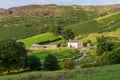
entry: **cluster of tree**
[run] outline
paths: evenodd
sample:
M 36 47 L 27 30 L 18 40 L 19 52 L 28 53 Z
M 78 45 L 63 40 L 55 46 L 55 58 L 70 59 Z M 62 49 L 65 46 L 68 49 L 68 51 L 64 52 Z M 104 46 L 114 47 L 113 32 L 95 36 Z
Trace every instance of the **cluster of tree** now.
M 55 27 L 51 29 L 51 32 L 55 34 L 56 35 L 61 36 L 65 41 L 69 41 L 70 39 L 74 39 L 75 35 L 73 31 L 70 29 L 64 29 L 63 31 L 63 28 L 59 26 L 55 26 Z
M 58 60 L 57 59 L 54 55 L 50 54 L 48 54 L 45 58 L 43 65 L 44 70 L 49 70 L 53 71 L 54 70 L 58 70 L 59 68 Z
M 99 37 L 97 39 L 97 54 L 99 55 L 103 55 L 103 53 L 105 53 L 106 51 L 106 53 L 113 50 L 114 48 L 115 42 L 112 41 L 110 37 L 106 37 L 103 36 Z
M 4 40 L 0 42 L 0 70 L 2 71 L 6 71 L 6 74 L 9 74 L 10 72 L 10 70 L 16 69 L 17 70 L 25 67 L 25 61 L 27 57 L 27 50 L 25 48 L 24 44 L 20 42 L 16 42 L 15 40 Z
M 0 41 L 0 72 L 5 72 L 5 75 L 9 74 L 11 70 L 12 71 L 14 70 L 18 71 L 22 69 L 25 70 L 39 70 L 43 69 L 44 70 L 48 70 L 52 71 L 57 70 L 61 68 L 59 64 L 59 62 L 55 56 L 51 54 L 48 54 L 45 58 L 43 65 L 41 63 L 40 59 L 35 56 L 29 56 L 27 55 L 27 51 L 24 45 L 24 43 L 18 42 L 17 42 L 14 40 L 2 40 L 4 41 Z M 62 61 L 64 64 L 65 69 L 67 66 L 67 69 L 73 69 L 70 67 L 73 67 L 73 65 L 72 61 L 68 60 Z M 63 64 L 62 65 L 63 67 Z
M 103 64 L 101 65 L 110 64 L 116 64 L 120 63 L 120 43 L 113 40 L 112 39 L 111 37 L 107 37 L 101 36 L 102 37 L 98 37 L 97 40 L 97 50 L 96 51 L 97 55 L 101 56 L 100 64 L 101 63 Z
M 0 42 L 0 70 L 1 72 L 5 72 L 5 74 L 9 74 L 10 72 L 10 71 L 14 70 L 18 70 L 19 71 L 21 69 L 38 70 L 40 70 L 42 65 L 41 64 L 40 59 L 34 56 L 29 56 L 27 55 L 27 51 L 23 43 L 19 42 L 17 42 L 14 40 L 4 40 Z M 57 60 L 54 56 L 50 55 L 48 55 L 48 58 L 47 56 L 44 64 L 44 68 L 47 69 L 52 70 L 56 70 L 57 68 Z M 47 63 L 47 61 L 51 61 L 51 63 Z M 51 66 L 48 65 L 53 65 Z M 51 68 L 48 68 L 49 67 Z

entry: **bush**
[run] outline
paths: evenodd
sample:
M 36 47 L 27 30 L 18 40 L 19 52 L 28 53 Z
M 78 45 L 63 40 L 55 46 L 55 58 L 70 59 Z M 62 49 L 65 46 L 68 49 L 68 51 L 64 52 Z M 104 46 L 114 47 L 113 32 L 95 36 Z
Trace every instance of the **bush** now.
M 108 53 L 104 53 L 97 62 L 100 66 L 107 65 L 115 64 L 119 64 L 120 62 L 120 48 L 117 48 L 112 51 Z
M 74 69 L 74 62 L 70 59 L 63 59 L 60 63 L 61 68 L 67 70 L 69 70 Z
M 44 65 L 43 63 L 44 70 L 48 70 L 52 71 L 60 69 L 59 68 L 58 61 L 56 57 L 54 55 L 50 54 L 48 54 L 45 58 Z
M 34 56 L 29 56 L 28 59 L 28 66 L 30 69 L 31 70 L 40 70 L 41 64 L 40 59 L 38 57 Z
M 119 64 L 120 62 L 120 48 L 116 48 L 118 49 L 115 49 L 111 52 L 107 54 L 104 55 L 103 59 L 106 60 L 107 65 L 108 64 Z

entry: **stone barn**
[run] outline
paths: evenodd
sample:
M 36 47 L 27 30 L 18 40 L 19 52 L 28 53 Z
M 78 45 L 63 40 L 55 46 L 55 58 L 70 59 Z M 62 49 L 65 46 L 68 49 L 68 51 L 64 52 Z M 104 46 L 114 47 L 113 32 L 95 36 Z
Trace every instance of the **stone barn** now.
M 47 45 L 47 48 L 50 49 L 57 49 L 57 47 L 58 49 L 57 44 L 51 44 Z
M 52 49 L 57 49 L 57 47 L 58 49 L 57 44 L 52 44 L 44 45 L 34 44 L 26 49 L 31 50 L 39 50 Z
M 30 50 L 41 50 L 46 48 L 46 46 L 37 44 L 33 44 L 33 45 L 27 48 Z

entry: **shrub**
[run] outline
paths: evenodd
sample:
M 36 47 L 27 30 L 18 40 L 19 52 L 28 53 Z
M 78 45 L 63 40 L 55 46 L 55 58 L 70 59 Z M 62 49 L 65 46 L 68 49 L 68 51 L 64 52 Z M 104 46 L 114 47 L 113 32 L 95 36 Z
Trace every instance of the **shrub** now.
M 61 68 L 67 70 L 69 70 L 74 69 L 74 62 L 70 59 L 63 59 L 60 63 Z
M 115 49 L 111 52 L 110 53 L 103 55 L 106 56 L 102 58 L 105 59 L 107 64 L 119 64 L 120 62 L 120 48 L 116 48 L 118 49 Z
M 108 53 L 104 53 L 97 62 L 100 66 L 107 65 L 115 64 L 119 64 L 120 62 L 120 48 L 117 48 L 112 51 Z
M 53 55 L 52 54 L 48 54 L 45 58 L 44 65 L 43 63 L 44 70 L 51 70 L 52 71 L 60 69 L 59 68 L 58 62 L 57 58 Z
M 38 57 L 34 56 L 29 56 L 28 59 L 28 66 L 30 69 L 31 70 L 40 70 L 41 64 L 40 59 Z

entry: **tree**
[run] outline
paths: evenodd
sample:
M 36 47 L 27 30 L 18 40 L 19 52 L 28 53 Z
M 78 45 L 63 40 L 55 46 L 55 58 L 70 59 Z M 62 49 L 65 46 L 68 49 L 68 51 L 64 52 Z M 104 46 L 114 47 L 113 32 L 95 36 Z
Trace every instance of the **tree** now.
M 41 64 L 41 63 L 39 58 L 35 56 L 28 56 L 28 66 L 30 69 L 31 70 L 40 70 Z
M 62 31 L 62 35 L 61 35 L 63 39 L 65 39 L 67 41 L 71 40 L 69 39 L 74 39 L 75 36 L 74 31 L 73 33 L 71 29 L 67 29 Z
M 116 48 L 118 49 L 115 49 L 111 52 L 110 53 L 105 55 L 107 57 L 104 57 L 106 61 L 107 64 L 119 64 L 120 62 L 120 48 Z
M 92 43 L 91 40 L 87 40 L 87 43 Z
M 51 32 L 52 32 L 56 35 L 61 35 L 63 29 L 61 28 L 63 27 L 58 26 L 56 26 L 52 28 Z
M 61 68 L 67 70 L 69 70 L 74 69 L 74 62 L 70 59 L 63 59 L 60 63 Z
M 102 37 L 98 37 L 97 40 L 97 49 L 96 53 L 99 55 L 103 55 L 103 53 L 108 53 L 108 52 L 113 50 L 114 48 L 114 42 L 111 41 L 111 39 L 110 41 L 108 37 L 100 36 Z
M 52 71 L 60 69 L 59 68 L 58 62 L 57 58 L 53 55 L 52 54 L 48 54 L 45 58 L 44 65 L 43 63 L 44 70 L 51 70 Z
M 10 70 L 15 69 L 17 69 L 24 68 L 25 62 L 26 61 L 24 61 L 27 56 L 26 52 L 27 54 L 27 50 L 25 48 L 24 44 L 20 42 L 16 42 L 15 40 L 2 40 L 4 41 L 0 41 L 0 68 L 2 71 L 6 71 L 6 74 L 9 74 L 10 72 Z
M 97 40 L 97 54 L 100 55 L 102 55 L 105 51 L 106 53 L 106 37 L 102 36 L 103 37 L 98 37 Z

